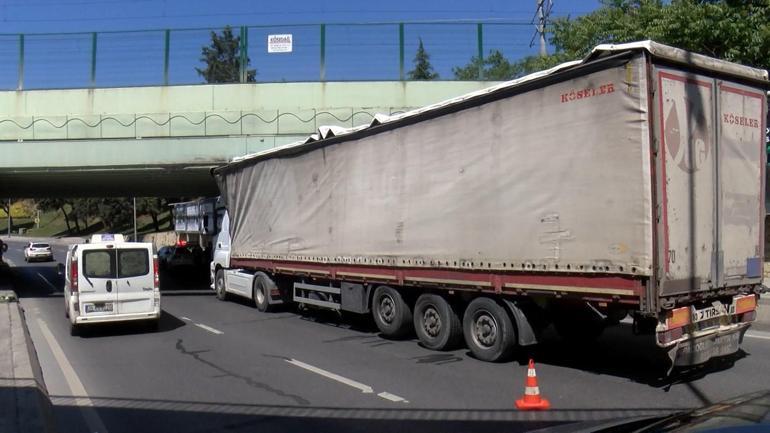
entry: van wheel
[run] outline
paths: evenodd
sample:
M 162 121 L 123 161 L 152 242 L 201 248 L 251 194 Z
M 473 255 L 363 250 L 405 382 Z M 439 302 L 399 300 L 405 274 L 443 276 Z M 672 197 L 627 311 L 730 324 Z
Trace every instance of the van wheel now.
M 79 336 L 80 334 L 80 327 L 77 325 L 71 322 L 70 323 L 70 336 Z
M 414 310 L 414 328 L 417 336 L 422 344 L 427 348 L 433 350 L 451 350 L 458 347 L 463 338 L 461 322 L 456 312 L 446 299 L 439 295 L 426 293 L 421 295 L 416 302 Z
M 504 307 L 488 297 L 480 297 L 475 299 L 468 305 L 463 318 L 463 328 L 466 344 L 476 358 L 484 361 L 495 362 L 507 360 L 512 354 L 515 347 L 516 333 L 514 326 Z
M 222 301 L 226 301 L 228 297 L 227 293 L 225 289 L 224 272 L 222 269 L 216 270 L 215 279 L 215 290 L 217 299 Z
M 65 318 L 69 319 L 70 318 L 69 307 L 65 302 Z
M 274 309 L 274 305 L 270 304 L 269 299 L 271 290 L 275 288 L 275 285 L 269 277 L 263 274 L 258 274 L 254 280 L 254 284 L 252 296 L 256 308 L 261 312 L 269 312 Z
M 375 322 L 378 328 L 386 337 L 395 338 L 402 338 L 408 335 L 413 328 L 413 324 L 412 311 L 410 307 L 404 300 L 399 291 L 387 286 L 379 286 L 374 293 L 372 303 L 372 314 Z

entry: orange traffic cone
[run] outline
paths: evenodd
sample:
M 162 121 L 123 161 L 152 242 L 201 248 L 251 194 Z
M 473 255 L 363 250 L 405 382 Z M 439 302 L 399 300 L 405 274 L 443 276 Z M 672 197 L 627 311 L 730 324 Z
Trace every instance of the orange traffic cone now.
M 528 369 L 525 391 L 523 398 L 516 400 L 515 405 L 518 410 L 546 410 L 550 408 L 550 404 L 548 400 L 541 398 L 534 365 L 534 361 L 530 358 Z

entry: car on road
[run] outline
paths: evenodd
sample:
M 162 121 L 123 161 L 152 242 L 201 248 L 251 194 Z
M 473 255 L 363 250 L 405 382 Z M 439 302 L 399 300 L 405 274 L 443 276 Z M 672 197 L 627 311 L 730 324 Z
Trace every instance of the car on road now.
M 46 243 L 35 242 L 33 241 L 28 244 L 24 249 L 24 258 L 26 262 L 37 261 L 53 261 L 53 256 L 52 249 L 50 244 Z
M 76 335 L 82 325 L 93 323 L 131 321 L 146 321 L 153 329 L 157 329 L 161 314 L 157 256 L 153 255 L 153 247 L 152 243 L 126 242 L 122 235 L 103 234 L 93 235 L 89 243 L 72 245 L 67 253 L 66 264 L 59 264 L 59 272 L 64 275 L 64 298 L 65 316 L 69 318 L 71 335 Z
M 178 244 L 173 246 L 167 246 L 161 247 L 158 251 L 158 257 L 161 268 L 166 269 L 170 269 L 178 267 L 191 267 L 201 265 L 203 254 L 199 246 L 186 244 Z

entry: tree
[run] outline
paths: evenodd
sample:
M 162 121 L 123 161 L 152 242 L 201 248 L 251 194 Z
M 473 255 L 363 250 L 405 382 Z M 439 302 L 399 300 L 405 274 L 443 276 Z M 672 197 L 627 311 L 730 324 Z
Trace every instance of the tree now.
M 46 198 L 46 199 L 37 200 L 36 204 L 39 209 L 46 212 L 60 210 L 65 218 L 65 222 L 67 227 L 67 231 L 69 234 L 72 230 L 71 226 L 70 215 L 65 207 L 68 205 L 72 208 L 72 206 L 69 201 L 69 200 L 61 198 Z
M 160 231 L 159 216 L 163 211 L 167 209 L 167 200 L 160 198 L 147 197 L 143 198 L 137 198 L 137 213 L 143 215 L 148 215 L 152 220 L 155 232 Z
M 435 72 L 429 61 L 430 57 L 424 47 L 422 39 L 420 37 L 418 49 L 414 58 L 414 69 L 408 72 L 408 78 L 411 80 L 434 80 L 439 78 L 439 74 Z
M 553 21 L 551 42 L 562 58 L 578 59 L 588 54 L 591 48 L 600 43 L 620 43 L 648 39 L 707 55 L 764 69 L 770 68 L 770 11 L 770 2 L 766 0 L 673 0 L 669 3 L 658 0 L 605 0 L 602 7 L 589 14 L 575 19 L 561 18 Z
M 520 75 L 521 71 L 516 65 L 509 62 L 499 50 L 491 50 L 488 56 L 482 59 L 475 56 L 471 58 L 471 60 L 465 67 L 454 67 L 453 72 L 457 80 L 478 80 L 482 79 L 486 80 L 501 81 L 513 79 Z M 483 77 L 478 73 L 483 69 Z
M 213 31 L 211 33 L 211 45 L 202 47 L 202 54 L 200 61 L 206 65 L 205 69 L 195 68 L 197 73 L 203 77 L 207 83 L 236 83 L 240 81 L 241 56 L 241 49 L 240 36 L 235 36 L 229 26 L 226 26 L 220 35 Z M 256 73 L 256 69 L 247 69 L 247 82 L 255 82 Z M 246 67 L 249 66 L 250 60 L 247 56 L 246 61 Z

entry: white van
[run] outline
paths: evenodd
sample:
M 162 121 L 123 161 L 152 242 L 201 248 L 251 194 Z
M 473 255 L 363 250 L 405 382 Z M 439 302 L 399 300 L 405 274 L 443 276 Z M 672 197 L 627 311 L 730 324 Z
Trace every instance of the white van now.
M 70 320 L 72 335 L 76 335 L 80 325 L 91 323 L 142 320 L 148 321 L 153 329 L 157 329 L 161 314 L 157 256 L 153 254 L 153 245 L 149 243 L 126 242 L 122 235 L 93 235 L 89 243 L 72 245 L 69 249 L 66 259 L 66 265 L 60 265 L 60 272 L 64 274 L 65 280 L 64 288 L 65 314 Z

